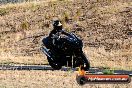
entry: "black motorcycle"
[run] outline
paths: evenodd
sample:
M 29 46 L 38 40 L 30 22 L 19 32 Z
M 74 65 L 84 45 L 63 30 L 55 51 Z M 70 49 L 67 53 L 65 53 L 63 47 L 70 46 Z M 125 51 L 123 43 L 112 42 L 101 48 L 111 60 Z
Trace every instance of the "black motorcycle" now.
M 74 68 L 76 67 L 83 66 L 85 70 L 89 70 L 90 66 L 90 64 L 88 60 L 82 50 L 83 45 L 82 40 L 81 40 L 72 33 L 68 33 L 67 35 L 63 34 L 58 35 L 54 35 L 51 39 L 49 36 L 45 38 L 42 40 L 43 44 L 43 47 L 42 45 L 41 49 L 43 52 L 47 57 L 49 64 L 53 69 L 58 70 L 62 68 L 62 66 L 66 66 Z

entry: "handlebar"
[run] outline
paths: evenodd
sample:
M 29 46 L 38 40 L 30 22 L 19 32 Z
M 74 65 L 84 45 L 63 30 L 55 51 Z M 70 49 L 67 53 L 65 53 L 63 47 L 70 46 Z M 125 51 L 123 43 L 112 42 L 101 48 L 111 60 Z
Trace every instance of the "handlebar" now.
M 51 38 L 59 40 L 61 37 L 61 36 L 55 34 L 54 33 L 52 38 L 51 36 Z

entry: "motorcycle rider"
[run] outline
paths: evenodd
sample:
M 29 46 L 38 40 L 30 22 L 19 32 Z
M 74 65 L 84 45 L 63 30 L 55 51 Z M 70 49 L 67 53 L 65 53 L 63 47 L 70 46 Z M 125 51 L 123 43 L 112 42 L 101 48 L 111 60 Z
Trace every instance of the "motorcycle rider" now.
M 50 32 L 49 37 L 53 39 L 52 43 L 53 42 L 54 45 L 55 43 L 55 39 L 59 39 L 60 38 L 60 34 L 63 34 L 69 36 L 69 34 L 64 30 L 60 20 L 59 19 L 55 19 L 55 21 L 54 19 L 52 24 L 53 26 L 53 30 Z
M 50 32 L 49 36 L 51 38 L 52 43 L 55 47 L 51 47 L 54 48 L 55 51 L 55 49 L 57 50 L 60 49 L 61 46 L 63 46 L 61 45 L 62 43 L 61 41 L 58 40 L 60 39 L 60 34 L 64 34 L 64 35 L 70 36 L 70 34 L 65 31 L 63 28 L 62 24 L 61 24 L 61 21 L 59 19 L 55 19 L 55 20 L 54 19 L 52 24 L 53 25 L 53 30 Z M 67 65 L 72 66 L 72 62 L 70 58 L 67 58 L 69 63 L 70 63 Z M 63 57 L 62 55 L 61 57 Z M 59 51 L 58 52 L 59 52 Z M 61 53 L 61 52 L 60 52 Z M 61 54 L 60 55 L 61 55 Z M 63 54 L 62 54 L 63 55 Z
M 55 19 L 57 20 L 53 20 L 52 26 L 53 24 L 53 30 L 50 32 L 49 37 L 51 37 L 56 34 L 62 31 L 63 28 L 61 22 L 60 23 L 59 19 Z
M 52 37 L 57 34 L 59 37 L 60 34 L 64 34 L 68 36 L 69 34 L 64 30 L 60 20 L 59 19 L 55 19 L 55 21 L 54 19 L 52 24 L 53 26 L 53 30 L 50 32 L 49 37 Z
M 49 43 L 48 44 L 49 46 L 53 44 L 53 45 L 57 44 L 55 43 L 56 39 L 59 39 L 60 38 L 60 34 L 63 34 L 68 36 L 69 34 L 64 30 L 60 20 L 58 19 L 54 19 L 52 23 L 53 27 L 53 29 L 49 34 L 49 35 L 47 39 L 43 39 L 42 42 L 45 44 Z

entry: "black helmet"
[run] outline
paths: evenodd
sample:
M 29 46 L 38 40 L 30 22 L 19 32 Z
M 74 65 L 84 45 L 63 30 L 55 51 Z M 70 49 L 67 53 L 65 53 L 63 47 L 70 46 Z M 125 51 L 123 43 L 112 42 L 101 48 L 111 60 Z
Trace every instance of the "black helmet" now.
M 55 29 L 58 28 L 56 29 L 61 28 L 62 28 L 62 25 L 59 19 L 55 19 L 55 21 L 54 19 L 52 24 Z

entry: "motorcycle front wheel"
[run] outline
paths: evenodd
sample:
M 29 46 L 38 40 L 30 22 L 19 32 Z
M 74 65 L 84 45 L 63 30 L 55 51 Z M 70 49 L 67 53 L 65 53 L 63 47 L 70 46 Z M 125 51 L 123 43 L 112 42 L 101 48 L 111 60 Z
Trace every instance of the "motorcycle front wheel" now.
M 49 64 L 54 70 L 60 70 L 62 67 L 63 66 L 59 63 L 55 63 L 57 62 L 50 61 L 50 57 L 47 57 Z

